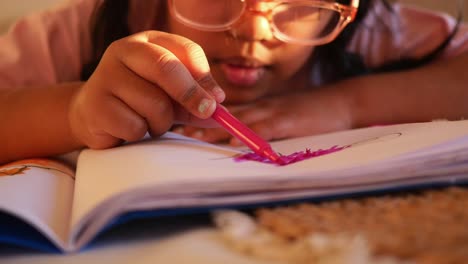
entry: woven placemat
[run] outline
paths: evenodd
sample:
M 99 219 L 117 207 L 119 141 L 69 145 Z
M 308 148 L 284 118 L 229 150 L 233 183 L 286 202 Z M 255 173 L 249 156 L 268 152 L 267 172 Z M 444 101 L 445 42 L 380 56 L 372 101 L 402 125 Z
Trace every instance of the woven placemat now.
M 458 187 L 393 194 L 382 196 L 339 200 L 317 203 L 305 203 L 274 208 L 265 208 L 255 211 L 255 219 L 260 227 L 287 241 L 294 242 L 312 234 L 320 234 L 335 237 L 345 234 L 349 236 L 357 235 L 365 239 L 373 256 L 390 256 L 415 263 L 468 263 L 468 188 Z

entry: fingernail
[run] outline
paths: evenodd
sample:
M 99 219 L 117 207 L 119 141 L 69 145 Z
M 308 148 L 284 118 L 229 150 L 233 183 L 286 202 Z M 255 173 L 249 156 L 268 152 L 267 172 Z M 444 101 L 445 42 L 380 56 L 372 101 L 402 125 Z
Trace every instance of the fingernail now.
M 204 135 L 204 132 L 202 130 L 199 130 L 195 131 L 195 132 L 191 134 L 191 137 L 198 139 L 202 139 Z
M 199 105 L 198 108 L 199 113 L 204 114 L 205 114 L 208 109 L 209 111 L 210 106 L 213 104 L 213 100 L 207 99 L 202 99 L 202 100 Z
M 196 81 L 199 83 L 200 87 L 201 86 L 211 93 L 214 98 L 215 98 L 217 102 L 221 102 L 224 101 L 225 97 L 225 93 L 217 83 L 211 74 L 208 74 Z
M 171 131 L 178 134 L 184 134 L 184 128 L 182 127 L 178 127 L 174 129 Z
M 225 98 L 225 94 L 224 92 L 219 86 L 216 86 L 212 89 L 212 93 L 218 103 L 222 102 L 222 100 L 223 102 Z

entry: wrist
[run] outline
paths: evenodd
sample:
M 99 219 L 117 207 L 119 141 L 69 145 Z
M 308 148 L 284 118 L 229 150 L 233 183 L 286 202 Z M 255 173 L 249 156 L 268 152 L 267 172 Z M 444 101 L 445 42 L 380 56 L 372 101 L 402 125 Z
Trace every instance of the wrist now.
M 334 112 L 335 119 L 338 123 L 336 124 L 337 130 L 341 130 L 350 129 L 357 127 L 357 118 L 355 109 L 354 104 L 354 99 L 351 93 L 350 94 L 346 88 L 346 85 L 342 85 L 340 84 L 333 85 L 333 87 L 328 87 L 324 89 L 326 96 L 325 100 L 328 101 L 329 110 Z
M 312 120 L 311 127 L 311 133 L 325 133 L 350 129 L 354 127 L 351 111 L 351 104 L 348 95 L 341 86 L 334 84 L 318 88 L 314 88 L 301 95 L 302 97 L 296 100 L 299 102 L 304 100 L 308 120 Z
M 365 85 L 366 87 L 365 79 L 360 77 L 342 81 L 337 84 L 336 89 L 339 94 L 341 104 L 341 108 L 344 113 L 342 114 L 347 117 L 348 123 L 350 128 L 358 128 L 368 126 L 372 124 L 372 121 L 368 118 L 373 115 L 369 113 L 368 96 L 364 91 L 366 90 Z

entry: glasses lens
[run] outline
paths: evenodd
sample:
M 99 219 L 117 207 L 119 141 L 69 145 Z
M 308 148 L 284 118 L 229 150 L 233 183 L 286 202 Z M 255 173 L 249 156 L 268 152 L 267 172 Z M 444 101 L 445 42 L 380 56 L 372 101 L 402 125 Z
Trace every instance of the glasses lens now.
M 175 14 L 181 21 L 191 25 L 207 29 L 213 29 L 225 27 L 237 19 L 241 14 L 244 7 L 244 2 L 240 0 L 172 0 L 172 7 Z
M 317 7 L 304 5 L 292 5 L 284 4 L 275 8 L 272 20 L 273 25 L 278 32 L 290 39 L 301 41 L 307 41 L 325 38 L 329 35 L 336 29 L 340 22 L 340 13 L 334 10 L 321 7 Z

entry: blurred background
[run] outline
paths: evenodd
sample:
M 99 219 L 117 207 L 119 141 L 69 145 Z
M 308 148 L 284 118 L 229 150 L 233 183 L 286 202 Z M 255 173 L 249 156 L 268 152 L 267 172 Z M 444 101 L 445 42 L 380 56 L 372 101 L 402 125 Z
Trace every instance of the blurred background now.
M 7 29 L 10 24 L 19 17 L 35 11 L 44 9 L 57 4 L 65 0 L 2 0 L 0 3 L 0 33 Z
M 5 31 L 12 22 L 20 16 L 27 15 L 28 13 L 47 8 L 68 0 L 2 0 L 0 3 L 0 33 Z M 468 0 L 399 0 L 399 2 L 412 4 L 432 9 L 438 10 L 452 14 L 456 14 L 459 10 L 458 6 L 458 2 L 465 2 L 463 9 L 464 13 L 464 20 L 468 22 Z

